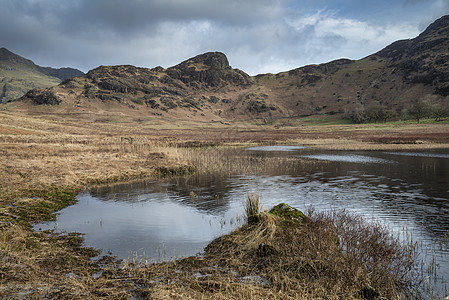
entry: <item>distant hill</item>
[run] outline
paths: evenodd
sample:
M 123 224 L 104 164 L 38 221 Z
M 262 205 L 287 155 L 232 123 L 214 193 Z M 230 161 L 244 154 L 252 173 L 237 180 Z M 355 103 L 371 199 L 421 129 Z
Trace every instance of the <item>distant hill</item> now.
M 263 74 L 252 77 L 240 70 L 232 68 L 223 52 L 213 52 L 202 54 L 167 69 L 160 67 L 150 69 L 131 66 L 102 66 L 90 71 L 85 75 L 67 80 L 55 87 L 31 91 L 19 100 L 33 105 L 44 104 L 57 106 L 59 110 L 95 112 L 102 110 L 114 110 L 122 113 L 146 116 L 166 116 L 202 120 L 295 117 L 317 115 L 332 115 L 339 117 L 363 116 L 369 113 L 376 113 L 386 118 L 406 113 L 412 105 L 420 101 L 432 102 L 445 107 L 449 107 L 449 16 L 444 16 L 429 26 L 424 32 L 414 39 L 399 41 L 374 54 L 359 60 L 342 59 L 319 65 L 311 65 L 276 74 Z
M 347 116 L 359 112 L 389 111 L 398 115 L 409 110 L 412 105 L 419 101 L 425 101 L 442 104 L 449 109 L 449 16 L 444 16 L 429 26 L 424 32 L 414 39 L 398 41 L 378 52 L 360 60 L 349 60 L 343 59 L 320 65 L 311 65 L 274 75 L 270 74 L 256 76 L 258 84 L 269 88 L 272 92 L 271 97 L 284 104 L 286 111 L 293 115 L 311 115 L 322 114 Z
M 66 68 L 57 69 L 48 67 L 43 67 L 36 65 L 30 60 L 24 58 L 12 52 L 5 48 L 0 48 L 0 103 L 12 100 L 22 96 L 28 91 L 35 88 L 42 88 L 54 86 L 58 84 L 62 81 L 75 76 L 83 75 L 84 73 L 76 69 Z

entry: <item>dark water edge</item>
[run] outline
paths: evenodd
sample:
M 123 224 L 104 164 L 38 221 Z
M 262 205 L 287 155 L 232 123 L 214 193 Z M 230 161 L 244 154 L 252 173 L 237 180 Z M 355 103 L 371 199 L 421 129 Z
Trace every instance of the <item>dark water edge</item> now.
M 228 153 L 225 149 L 221 155 L 274 156 L 284 156 L 298 159 L 296 168 L 285 168 L 283 164 L 266 172 L 231 175 L 224 172 L 201 174 L 162 181 L 140 182 L 95 188 L 77 196 L 78 203 L 61 211 L 56 222 L 35 225 L 36 229 L 56 229 L 60 231 L 84 233 L 86 246 L 103 249 L 103 254 L 110 253 L 122 259 L 144 259 L 152 261 L 168 260 L 201 253 L 206 245 L 215 238 L 240 226 L 244 220 L 242 203 L 247 193 L 258 193 L 263 205 L 268 209 L 280 202 L 285 202 L 303 211 L 312 206 L 318 211 L 345 209 L 362 215 L 368 220 L 379 221 L 406 242 L 419 241 L 424 263 L 431 266 L 428 282 L 447 296 L 449 272 L 449 222 L 447 217 L 449 212 L 449 151 L 427 152 L 336 151 L 313 152 L 307 149 L 287 148 L 250 148 L 244 151 Z M 303 159 L 312 160 L 313 164 L 302 164 Z

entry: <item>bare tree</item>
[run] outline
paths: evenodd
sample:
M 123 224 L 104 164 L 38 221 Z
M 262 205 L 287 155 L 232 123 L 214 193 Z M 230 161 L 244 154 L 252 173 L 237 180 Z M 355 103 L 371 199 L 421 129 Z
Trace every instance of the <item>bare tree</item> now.
M 432 106 L 431 111 L 432 116 L 435 118 L 435 121 L 441 121 L 441 119 L 449 115 L 449 111 L 448 108 L 441 104 L 436 104 Z
M 426 102 L 422 101 L 419 101 L 413 105 L 410 109 L 409 112 L 410 116 L 414 118 L 417 122 L 419 124 L 421 119 L 428 117 L 430 114 L 431 110 L 431 106 Z

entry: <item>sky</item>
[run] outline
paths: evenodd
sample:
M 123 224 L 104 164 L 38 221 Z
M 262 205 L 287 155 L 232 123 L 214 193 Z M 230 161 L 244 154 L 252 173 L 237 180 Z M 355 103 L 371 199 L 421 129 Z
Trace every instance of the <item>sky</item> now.
M 31 60 L 40 66 L 63 67 L 74 67 L 86 72 L 101 65 L 120 65 L 127 64 L 151 68 L 158 66 L 167 68 L 199 54 L 211 51 L 219 51 L 226 54 L 232 67 L 241 69 L 251 75 L 282 72 L 306 65 L 323 63 L 340 58 L 359 59 L 378 51 L 396 40 L 414 38 L 430 24 L 441 16 L 449 14 L 449 0 L 225 0 L 0 0 L 0 46 Z

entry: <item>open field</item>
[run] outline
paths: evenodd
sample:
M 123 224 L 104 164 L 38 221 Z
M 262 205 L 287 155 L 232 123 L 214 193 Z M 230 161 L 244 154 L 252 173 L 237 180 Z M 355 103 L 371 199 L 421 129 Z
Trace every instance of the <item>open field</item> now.
M 201 123 L 188 121 L 176 122 L 153 119 L 139 119 L 118 115 L 83 115 L 29 114 L 8 110 L 0 111 L 0 278 L 0 297 L 25 298 L 128 298 L 132 295 L 136 297 L 173 298 L 264 298 L 268 297 L 295 298 L 299 295 L 289 295 L 290 288 L 282 287 L 282 280 L 278 281 L 279 287 L 271 289 L 255 284 L 249 285 L 236 280 L 233 274 L 210 269 L 218 262 L 224 263 L 223 259 L 215 255 L 210 261 L 193 258 L 174 263 L 147 265 L 137 262 L 119 267 L 117 262 L 107 257 L 96 263 L 88 259 L 95 255 L 95 251 L 80 247 L 82 238 L 75 234 L 62 236 L 47 232 L 32 232 L 30 223 L 54 218 L 54 212 L 73 203 L 75 194 L 89 185 L 186 174 L 197 171 L 197 156 L 206 153 L 206 147 L 251 145 L 256 144 L 293 144 L 326 149 L 371 150 L 428 149 L 449 148 L 449 124 L 417 124 L 315 125 L 297 123 L 293 126 L 258 125 L 259 121 L 234 123 L 218 122 Z M 336 299 L 356 286 L 339 280 L 341 290 L 334 290 Z M 202 159 L 202 163 L 217 164 L 219 158 Z M 197 278 L 191 274 L 197 269 L 208 276 Z M 235 254 L 234 264 L 245 258 Z M 102 277 L 91 276 L 103 270 Z M 359 294 L 351 294 L 350 298 L 358 298 Z M 269 229 L 257 227 L 262 233 Z

